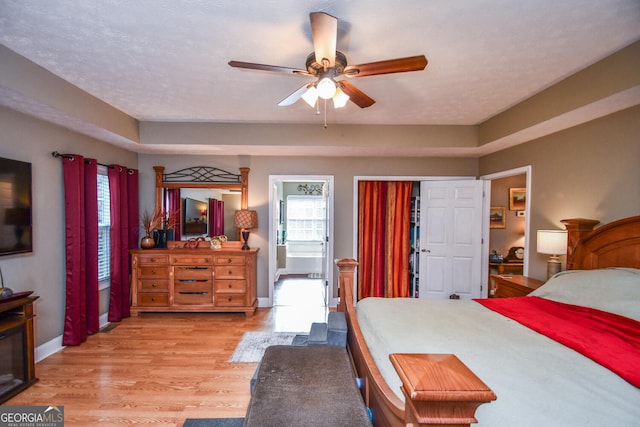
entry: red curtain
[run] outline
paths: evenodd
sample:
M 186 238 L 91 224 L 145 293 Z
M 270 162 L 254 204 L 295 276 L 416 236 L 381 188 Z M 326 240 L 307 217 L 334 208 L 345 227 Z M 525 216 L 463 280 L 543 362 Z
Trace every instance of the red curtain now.
M 209 213 L 209 222 L 208 226 L 210 236 L 218 236 L 224 234 L 224 202 L 220 200 L 214 199 L 209 199 L 209 205 L 208 209 Z
M 110 165 L 108 172 L 110 197 L 111 217 L 110 245 L 111 255 L 111 277 L 110 298 L 108 316 L 109 322 L 118 322 L 125 318 L 130 316 L 130 284 L 129 277 L 130 271 L 129 250 L 138 246 L 138 182 L 138 172 L 118 165 Z M 135 221 L 131 223 L 132 211 L 135 211 Z M 137 233 L 134 241 L 132 228 Z
M 173 227 L 174 233 L 174 240 L 178 241 L 181 239 L 182 221 L 182 215 L 180 214 L 181 208 L 180 189 L 167 189 L 167 205 L 168 207 L 167 212 L 169 216 L 175 216 L 176 220 Z
M 138 199 L 139 191 L 139 187 L 138 170 L 132 169 L 127 169 L 127 187 L 128 209 L 128 248 L 133 249 L 138 248 L 140 237 L 140 219 Z
M 99 326 L 98 256 L 97 183 L 97 162 L 93 159 L 84 159 L 81 155 L 62 155 L 64 184 L 65 222 L 66 289 L 65 319 L 62 344 L 66 346 L 78 345 L 85 341 L 88 335 L 98 332 Z
M 360 181 L 358 188 L 358 253 L 359 262 L 358 273 L 358 299 L 372 296 L 381 297 L 410 297 L 409 265 L 410 243 L 410 222 L 412 182 L 398 181 Z

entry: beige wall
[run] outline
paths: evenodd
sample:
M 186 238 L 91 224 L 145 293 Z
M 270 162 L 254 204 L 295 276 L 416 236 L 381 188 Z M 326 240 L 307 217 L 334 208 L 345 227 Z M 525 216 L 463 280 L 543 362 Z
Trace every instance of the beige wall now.
M 604 223 L 626 217 L 640 214 L 640 107 L 634 107 L 582 125 L 481 158 L 480 163 L 480 176 L 527 165 L 532 166 L 530 204 L 531 208 L 530 223 L 531 241 L 529 275 L 541 279 L 546 277 L 546 256 L 535 253 L 535 232 L 539 229 L 563 229 L 562 219 L 578 217 L 596 219 Z
M 0 107 L 0 156 L 32 163 L 33 232 L 34 244 L 33 253 L 0 257 L 0 261 L 5 285 L 16 291 L 31 290 L 41 298 L 36 302 L 37 318 L 37 346 L 61 335 L 63 330 L 65 295 L 65 262 L 63 181 L 61 160 L 51 156 L 51 152 L 75 153 L 94 158 L 105 164 L 115 163 L 135 168 L 137 164 L 137 155 L 110 145 Z M 108 296 L 103 292 L 101 299 L 102 312 L 106 311 Z
M 251 169 L 249 177 L 249 207 L 258 211 L 259 224 L 266 224 L 268 219 L 269 187 L 269 175 L 334 175 L 335 196 L 334 252 L 334 258 L 352 257 L 353 215 L 353 196 L 354 176 L 478 176 L 478 159 L 432 158 L 326 158 L 290 157 L 216 156 L 170 156 L 141 154 L 139 157 L 141 209 L 153 207 L 155 182 L 153 171 L 153 165 L 163 165 L 168 172 L 191 166 L 213 166 L 232 171 L 241 166 L 245 166 Z M 258 297 L 268 297 L 268 230 L 266 226 L 261 226 L 251 232 L 251 247 L 260 247 L 258 260 Z
M 1 257 L 0 262 L 6 284 L 17 291 L 34 290 L 41 298 L 38 303 L 37 344 L 42 344 L 62 334 L 64 302 L 64 263 L 62 178 L 60 161 L 51 157 L 50 151 L 72 152 L 95 157 L 102 163 L 118 163 L 139 169 L 141 209 L 153 207 L 154 187 L 153 165 L 162 165 L 171 170 L 197 165 L 211 165 L 230 170 L 243 166 L 251 167 L 249 203 L 262 218 L 268 218 L 268 175 L 333 175 L 335 182 L 335 258 L 352 257 L 353 176 L 374 175 L 404 176 L 483 175 L 532 164 L 531 213 L 531 230 L 561 226 L 560 219 L 572 217 L 595 218 L 605 222 L 640 213 L 640 106 L 592 122 L 478 159 L 462 158 L 331 158 L 238 156 L 138 155 L 0 107 L 0 156 L 31 162 L 33 166 L 34 214 L 34 250 L 32 254 Z M 260 247 L 258 283 L 258 295 L 267 296 L 267 230 L 262 226 L 251 235 L 252 246 Z M 531 250 L 530 276 L 542 278 L 546 275 L 545 257 Z

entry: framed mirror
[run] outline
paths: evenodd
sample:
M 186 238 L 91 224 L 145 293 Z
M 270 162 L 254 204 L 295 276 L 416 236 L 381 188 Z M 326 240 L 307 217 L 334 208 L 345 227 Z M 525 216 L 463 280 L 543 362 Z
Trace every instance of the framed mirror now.
M 249 168 L 239 168 L 240 173 L 236 174 L 213 167 L 201 166 L 188 168 L 169 173 L 164 173 L 164 166 L 154 166 L 156 181 L 155 209 L 165 211 L 169 217 L 173 217 L 175 221 L 174 231 L 176 240 L 186 240 L 191 237 L 225 234 L 229 240 L 239 240 L 239 233 L 234 224 L 234 216 L 235 210 L 248 208 L 248 182 Z

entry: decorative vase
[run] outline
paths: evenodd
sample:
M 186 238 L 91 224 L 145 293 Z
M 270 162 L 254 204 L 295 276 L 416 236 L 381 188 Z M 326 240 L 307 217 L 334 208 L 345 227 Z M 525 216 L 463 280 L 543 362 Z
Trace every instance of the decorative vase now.
M 158 229 L 153 231 L 153 238 L 155 242 L 155 248 L 166 248 L 167 246 L 167 230 L 163 229 Z
M 155 240 L 149 235 L 145 235 L 141 240 L 140 245 L 142 249 L 153 249 L 155 246 Z

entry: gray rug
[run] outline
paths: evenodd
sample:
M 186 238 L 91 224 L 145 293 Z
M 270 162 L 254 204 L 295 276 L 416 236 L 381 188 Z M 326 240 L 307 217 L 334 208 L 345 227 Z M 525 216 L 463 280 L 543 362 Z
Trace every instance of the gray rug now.
M 244 418 L 207 418 L 205 419 L 187 419 L 183 425 L 183 427 L 242 427 L 244 422 Z
M 229 360 L 230 363 L 256 363 L 260 361 L 267 347 L 275 345 L 290 345 L 295 337 L 300 332 L 245 332 L 243 336 Z

